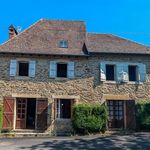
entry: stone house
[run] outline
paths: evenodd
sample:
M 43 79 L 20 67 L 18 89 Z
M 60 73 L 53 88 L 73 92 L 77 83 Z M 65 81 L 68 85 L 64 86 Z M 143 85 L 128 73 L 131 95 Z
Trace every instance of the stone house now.
M 9 40 L 1 45 L 0 46 L 0 101 L 4 108 L 3 121 L 3 129 L 10 128 L 15 131 L 20 130 L 38 130 L 61 133 L 62 132 L 67 132 L 71 130 L 72 106 L 78 103 L 106 103 L 108 106 L 109 115 L 108 128 L 135 128 L 135 116 L 134 105 L 136 101 L 145 100 L 150 100 L 150 87 L 149 83 L 150 73 L 150 61 L 149 57 L 150 53 L 150 48 L 146 46 L 109 34 L 101 34 L 87 33 L 85 23 L 80 21 L 46 20 L 42 19 L 19 34 L 13 26 L 9 26 Z

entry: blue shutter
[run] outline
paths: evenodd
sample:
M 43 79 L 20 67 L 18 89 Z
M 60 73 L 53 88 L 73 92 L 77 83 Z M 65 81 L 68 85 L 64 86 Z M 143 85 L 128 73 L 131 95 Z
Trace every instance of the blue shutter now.
M 10 76 L 16 76 L 17 66 L 17 61 L 15 60 L 11 60 L 10 63 Z
M 144 82 L 146 81 L 146 65 L 144 64 L 140 64 L 138 65 L 139 71 L 138 75 L 139 73 L 139 81 Z
M 56 78 L 57 66 L 56 62 L 54 61 L 50 61 L 49 75 L 50 78 Z
M 100 65 L 100 81 L 106 81 L 106 64 L 103 62 L 101 62 Z
M 68 78 L 73 79 L 74 77 L 74 62 L 68 62 L 67 69 L 67 76 Z
M 37 62 L 33 61 L 30 61 L 29 64 L 29 77 L 35 77 L 35 63 Z

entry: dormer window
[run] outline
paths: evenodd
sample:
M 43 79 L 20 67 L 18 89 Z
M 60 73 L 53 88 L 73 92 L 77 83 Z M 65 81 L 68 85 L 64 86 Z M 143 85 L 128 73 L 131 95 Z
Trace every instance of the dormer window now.
M 68 48 L 68 41 L 66 40 L 61 40 L 59 43 L 59 48 Z

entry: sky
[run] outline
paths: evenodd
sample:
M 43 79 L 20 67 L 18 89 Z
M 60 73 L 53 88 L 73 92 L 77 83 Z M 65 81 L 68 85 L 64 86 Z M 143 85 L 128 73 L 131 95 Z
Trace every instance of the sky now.
M 86 22 L 87 32 L 106 33 L 114 34 L 133 41 L 149 46 L 150 46 L 150 0 L 23 0 L 25 1 L 17 0 L 1 0 L 0 3 L 0 44 L 8 40 L 8 28 L 12 23 L 16 27 L 20 26 L 22 28 L 22 32 L 24 30 L 37 21 L 42 18 L 48 19 L 59 20 L 81 20 Z

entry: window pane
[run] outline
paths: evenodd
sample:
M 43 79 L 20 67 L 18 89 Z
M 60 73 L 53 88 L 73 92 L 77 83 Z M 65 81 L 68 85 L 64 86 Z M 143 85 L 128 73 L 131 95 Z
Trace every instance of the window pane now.
M 28 76 L 29 68 L 29 63 L 21 62 L 19 62 L 19 70 L 18 75 L 21 76 Z
M 67 64 L 59 64 L 58 62 L 57 67 L 57 77 L 62 77 L 66 78 L 67 76 Z
M 137 74 L 136 76 L 137 72 L 137 66 L 128 66 L 129 80 L 130 81 L 137 81 Z
M 113 80 L 111 81 L 115 80 L 114 71 L 114 65 L 106 65 L 106 80 Z

